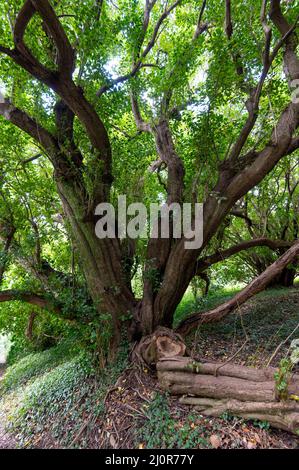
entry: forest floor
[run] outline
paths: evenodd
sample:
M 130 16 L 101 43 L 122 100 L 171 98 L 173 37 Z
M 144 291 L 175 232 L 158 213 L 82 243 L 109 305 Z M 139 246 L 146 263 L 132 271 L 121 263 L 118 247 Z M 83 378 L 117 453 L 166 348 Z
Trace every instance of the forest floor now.
M 56 348 L 55 353 L 40 353 L 38 360 L 35 356 L 14 366 L 7 373 L 6 380 L 9 386 L 0 405 L 0 423 L 7 415 L 16 424 L 11 428 L 14 436 L 8 445 L 33 448 L 185 448 L 299 448 L 299 438 L 288 433 L 270 428 L 267 422 L 249 421 L 225 414 L 219 418 L 204 417 L 187 405 L 182 405 L 176 397 L 169 396 L 160 389 L 154 372 L 144 367 L 131 367 L 124 361 L 102 378 L 79 376 L 80 366 L 72 359 L 64 363 L 56 360 L 63 353 Z M 203 326 L 188 338 L 188 345 L 193 356 L 202 361 L 226 361 L 232 357 L 234 363 L 256 367 L 266 366 L 271 358 L 271 365 L 278 365 L 280 359 L 286 355 L 291 340 L 299 337 L 296 327 L 299 322 L 299 287 L 288 289 L 272 289 L 261 293 L 225 320 L 217 324 Z M 232 292 L 218 292 L 196 302 L 191 295 L 186 296 L 177 312 L 176 322 L 195 309 L 203 311 L 220 303 L 231 296 Z M 0 431 L 0 448 L 6 445 Z M 22 401 L 21 413 L 16 409 Z M 273 357 L 273 352 L 278 349 L 277 354 Z M 33 376 L 32 370 L 33 363 L 35 371 Z

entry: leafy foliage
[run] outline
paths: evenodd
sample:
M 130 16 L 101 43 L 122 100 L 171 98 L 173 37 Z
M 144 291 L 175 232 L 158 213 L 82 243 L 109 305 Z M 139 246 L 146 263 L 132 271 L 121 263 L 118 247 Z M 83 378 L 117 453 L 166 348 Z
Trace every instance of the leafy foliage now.
M 198 419 L 195 415 L 190 413 L 182 424 L 180 421 L 180 416 L 171 416 L 166 395 L 157 394 L 147 409 L 147 413 L 148 419 L 145 424 L 140 430 L 138 434 L 138 438 L 145 443 L 146 447 L 152 449 L 172 449 L 176 448 L 180 449 L 197 448 L 204 448 L 210 446 L 204 429 L 196 424 Z

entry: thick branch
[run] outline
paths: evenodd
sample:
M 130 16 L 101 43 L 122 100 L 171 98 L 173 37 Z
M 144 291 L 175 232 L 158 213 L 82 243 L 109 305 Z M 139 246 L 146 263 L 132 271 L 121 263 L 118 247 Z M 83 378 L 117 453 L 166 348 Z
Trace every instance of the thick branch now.
M 253 296 L 265 289 L 266 286 L 290 263 L 299 255 L 299 241 L 296 241 L 288 251 L 266 269 L 261 275 L 256 278 L 247 286 L 231 299 L 223 304 L 205 313 L 196 313 L 181 322 L 177 329 L 178 333 L 186 334 L 197 325 L 207 323 L 218 321 L 240 306 Z
M 15 33 L 15 49 L 11 50 L 4 47 L 0 47 L 0 52 L 4 52 L 10 57 L 19 65 L 34 77 L 48 86 L 59 95 L 69 108 L 79 119 L 86 129 L 89 138 L 96 151 L 97 158 L 103 162 L 102 178 L 99 178 L 98 187 L 98 193 L 101 199 L 107 200 L 108 196 L 108 192 L 112 181 L 111 170 L 111 151 L 110 144 L 107 132 L 102 122 L 94 108 L 86 99 L 81 88 L 75 85 L 71 78 L 73 65 L 73 51 L 65 33 L 57 17 L 48 0 L 42 0 L 40 1 L 27 1 L 21 10 L 16 21 L 17 25 L 17 30 Z M 44 21 L 44 27 L 49 33 L 54 42 L 58 52 L 58 71 L 53 71 L 46 68 L 35 58 L 23 42 L 23 36 L 29 21 L 33 14 L 31 3 Z
M 37 312 L 33 312 L 35 311 L 31 312 L 29 316 L 27 325 L 25 333 L 26 337 L 31 341 L 33 337 L 33 327 L 35 318 L 38 316 Z
M 7 259 L 10 247 L 13 240 L 13 238 L 15 231 L 15 229 L 12 225 L 7 232 L 3 238 L 3 236 L 1 232 L 0 234 L 0 238 L 4 239 L 3 240 L 4 245 L 1 257 L 0 266 L 0 286 L 1 286 L 3 279 L 3 278 L 7 263 Z M 0 227 L 1 231 L 3 227 Z
M 64 130 L 64 138 L 63 142 L 59 142 L 55 136 L 42 126 L 34 119 L 30 117 L 27 113 L 12 105 L 10 101 L 4 98 L 0 104 L 0 115 L 26 133 L 35 140 L 36 143 L 44 149 L 52 163 L 56 171 L 65 176 L 65 178 L 70 178 L 72 173 L 72 167 L 70 164 L 71 159 L 78 166 L 80 166 L 82 162 L 82 157 L 73 144 L 72 140 L 68 139 L 66 147 L 65 141 L 70 135 L 67 131 L 66 125 L 71 126 L 72 121 L 69 115 L 67 118 L 67 123 L 59 123 L 60 133 L 58 131 L 58 138 L 60 138 L 60 134 Z M 26 163 L 37 158 L 36 156 L 24 162 Z M 60 143 L 63 144 L 63 152 L 60 151 Z M 66 150 L 70 150 L 69 155 L 66 155 Z
M 285 18 L 282 13 L 280 4 L 280 0 L 271 0 L 270 12 L 269 14 L 271 19 L 274 23 L 280 32 L 282 36 L 286 34 L 289 29 L 289 24 Z
M 167 183 L 167 204 L 178 203 L 182 202 L 184 183 L 184 166 L 182 161 L 176 152 L 170 129 L 166 119 L 161 119 L 159 123 L 154 127 L 153 132 L 155 139 L 157 151 L 161 161 L 167 165 L 168 174 Z
M 0 114 L 7 120 L 28 134 L 48 152 L 50 156 L 58 150 L 57 142 L 54 136 L 44 128 L 35 120 L 28 115 L 27 113 L 12 105 L 10 101 L 5 99 L 0 102 Z
M 32 18 L 35 13 L 35 8 L 31 0 L 27 0 L 24 4 L 19 13 L 16 19 L 14 27 L 14 41 L 16 48 L 20 45 L 22 46 L 24 43 L 23 39 L 24 39 L 25 30 L 26 30 L 28 24 Z
M 60 307 L 56 305 L 48 299 L 42 295 L 38 295 L 34 293 L 30 293 L 25 291 L 15 290 L 5 290 L 0 292 L 0 302 L 13 301 L 22 301 L 56 313 L 61 313 Z
M 232 36 L 233 30 L 232 20 L 231 15 L 231 0 L 226 0 L 225 5 L 225 29 L 227 37 L 230 40 Z
M 135 92 L 131 92 L 130 97 L 132 110 L 137 128 L 140 131 L 146 132 L 150 132 L 151 131 L 151 127 L 149 123 L 145 122 L 141 116 L 140 110 L 137 98 L 134 93 Z
M 74 51 L 60 22 L 55 13 L 48 0 L 31 0 L 36 10 L 44 21 L 47 30 L 50 34 L 55 44 L 58 54 L 57 65 L 61 76 L 71 78 L 74 66 Z
M 225 250 L 217 252 L 204 258 L 199 259 L 197 265 L 197 275 L 212 265 L 222 261 L 240 252 L 254 247 L 261 246 L 265 246 L 269 248 L 274 251 L 280 248 L 288 248 L 293 245 L 294 242 L 289 242 L 282 240 L 273 240 L 266 238 L 262 237 L 242 242 Z
M 196 269 L 196 262 L 199 255 L 217 231 L 220 224 L 238 200 L 263 179 L 288 152 L 296 129 L 299 123 L 299 105 L 291 101 L 288 106 L 283 110 L 273 131 L 270 140 L 262 151 L 250 153 L 244 162 L 239 167 L 239 158 L 234 163 L 230 161 L 231 167 L 220 169 L 217 183 L 205 200 L 203 214 L 204 237 L 202 246 L 195 250 L 185 249 L 183 238 L 172 246 L 163 274 L 163 279 L 158 292 L 154 300 L 154 315 L 157 319 L 157 325 L 167 319 L 168 324 L 172 324 L 172 319 L 176 306 L 181 299 L 193 276 Z M 289 65 L 289 60 L 285 55 L 284 62 Z M 295 35 L 290 34 L 288 40 Z M 299 74 L 299 64 L 297 70 Z

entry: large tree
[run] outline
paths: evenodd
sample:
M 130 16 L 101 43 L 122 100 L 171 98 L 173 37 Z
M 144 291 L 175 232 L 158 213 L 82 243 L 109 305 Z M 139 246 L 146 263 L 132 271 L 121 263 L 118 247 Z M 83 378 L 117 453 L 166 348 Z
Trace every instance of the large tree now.
M 205 251 L 238 201 L 263 180 L 282 159 L 292 154 L 299 146 L 299 137 L 296 133 L 299 122 L 299 104 L 293 94 L 299 75 L 296 28 L 298 19 L 298 1 L 292 3 L 276 0 L 248 2 L 177 0 L 172 3 L 154 0 L 136 1 L 87 1 L 79 4 L 72 1 L 16 0 L 10 5 L 2 1 L 1 47 L 1 78 L 3 87 L 0 103 L 2 126 L 15 126 L 29 137 L 31 145 L 50 160 L 58 194 L 62 203 L 65 219 L 75 245 L 93 304 L 99 314 L 108 313 L 111 320 L 114 346 L 119 343 L 124 315 L 131 314 L 130 333 L 135 339 L 150 334 L 160 325 L 171 327 L 175 310 L 201 263 L 205 261 Z M 168 204 L 204 201 L 203 246 L 194 250 L 185 248 L 185 239 L 149 238 L 145 247 L 114 238 L 98 239 L 95 233 L 95 208 L 101 202 L 115 202 L 117 194 L 127 194 L 129 200 L 164 199 Z M 132 271 L 138 249 L 144 253 L 142 297 L 137 299 L 131 284 Z M 51 309 L 48 299 L 18 293 L 16 297 Z M 6 229 L 4 239 L 11 247 L 13 234 Z M 14 292 L 2 293 L 3 300 L 13 300 Z

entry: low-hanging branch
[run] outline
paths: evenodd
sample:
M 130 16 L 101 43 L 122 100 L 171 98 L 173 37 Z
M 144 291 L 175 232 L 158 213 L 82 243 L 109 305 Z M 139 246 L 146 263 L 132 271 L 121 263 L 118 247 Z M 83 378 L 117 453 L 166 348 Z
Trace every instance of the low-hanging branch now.
M 57 303 L 57 305 L 49 299 L 41 294 L 36 294 L 31 292 L 19 290 L 4 290 L 0 292 L 0 302 L 13 301 L 22 301 L 56 313 L 61 313 L 61 309 Z
M 176 330 L 181 334 L 186 334 L 197 325 L 212 322 L 219 321 L 248 300 L 255 295 L 265 289 L 266 286 L 290 263 L 299 255 L 299 241 L 296 241 L 286 252 L 265 270 L 262 274 L 257 277 L 248 285 L 231 299 L 228 301 L 213 309 L 204 313 L 195 313 L 184 320 L 179 324 Z

